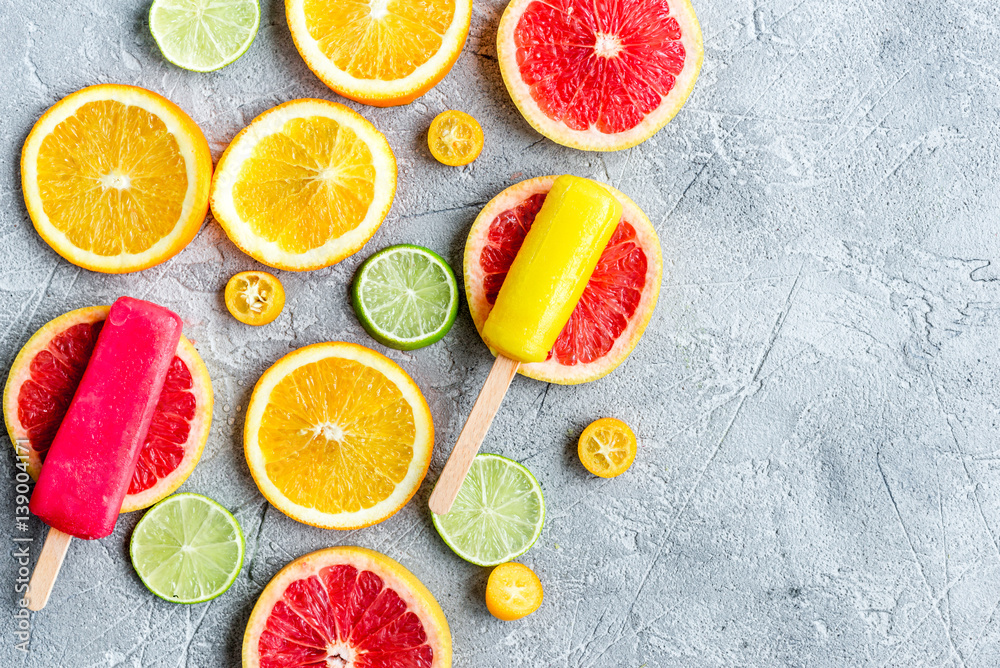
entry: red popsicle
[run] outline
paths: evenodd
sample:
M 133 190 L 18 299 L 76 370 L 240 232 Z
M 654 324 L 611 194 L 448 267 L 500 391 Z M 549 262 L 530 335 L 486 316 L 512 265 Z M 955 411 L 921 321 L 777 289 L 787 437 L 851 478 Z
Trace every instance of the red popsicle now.
M 52 528 L 45 544 L 56 541 L 63 554 L 69 538 L 52 534 L 59 532 L 86 539 L 102 538 L 112 532 L 129 485 L 170 365 L 181 335 L 182 322 L 176 314 L 155 304 L 123 296 L 113 304 L 101 331 L 86 370 L 47 455 L 29 505 L 30 510 Z M 48 550 L 44 549 L 36 570 L 36 577 Z M 44 600 L 37 602 L 37 592 L 31 592 L 32 603 L 44 605 Z

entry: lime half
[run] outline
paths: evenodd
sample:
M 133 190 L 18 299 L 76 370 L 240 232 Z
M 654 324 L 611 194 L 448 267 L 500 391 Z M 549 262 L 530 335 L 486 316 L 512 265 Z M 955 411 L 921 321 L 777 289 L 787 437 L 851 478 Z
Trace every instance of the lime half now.
M 238 523 L 230 512 L 213 500 L 199 494 L 181 493 L 169 497 L 154 505 L 137 524 L 132 536 L 130 550 L 132 563 L 142 581 L 151 592 L 168 601 L 191 604 L 210 600 L 225 592 L 232 584 L 240 571 L 244 554 L 244 538 Z
M 355 311 L 362 325 L 371 336 L 386 346 L 403 350 L 411 350 L 429 345 L 439 340 L 448 332 L 455 320 L 458 308 L 458 291 L 456 278 L 448 264 L 434 252 L 422 247 L 413 245 L 398 245 L 384 249 L 366 260 L 359 270 L 352 286 L 352 299 Z
M 206 72 L 219 69 L 235 61 L 249 48 L 257 32 L 260 20 L 260 10 L 257 0 L 154 0 L 149 13 L 150 31 L 165 58 L 172 63 L 187 70 Z
M 469 472 L 449 513 L 442 515 L 432 514 L 432 521 L 442 539 L 459 556 L 467 561 L 482 566 L 494 566 L 511 560 L 526 552 L 540 535 L 544 520 L 544 500 L 540 486 L 529 470 L 520 464 L 504 457 L 491 454 L 479 454 L 474 458 Z

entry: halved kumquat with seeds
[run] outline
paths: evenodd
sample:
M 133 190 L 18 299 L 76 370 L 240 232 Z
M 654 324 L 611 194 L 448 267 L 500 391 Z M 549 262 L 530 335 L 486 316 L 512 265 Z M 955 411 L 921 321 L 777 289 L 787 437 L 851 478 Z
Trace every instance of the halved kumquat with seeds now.
M 306 346 L 283 357 L 262 375 L 251 396 L 244 431 L 245 451 L 249 467 L 261 492 L 273 505 L 293 519 L 315 526 L 334 529 L 355 529 L 383 521 L 399 510 L 414 494 L 426 474 L 433 448 L 434 430 L 429 408 L 420 390 L 403 369 L 381 354 L 356 344 L 331 342 Z
M 179 252 L 194 238 L 206 216 L 212 169 L 211 153 L 203 133 L 184 111 L 158 94 L 133 86 L 107 84 L 87 87 L 60 100 L 37 121 L 24 143 L 21 158 L 21 178 L 26 207 L 37 232 L 55 251 L 74 264 L 90 270 L 108 273 L 133 272 L 159 264 Z
M 441 163 L 450 166 L 461 166 L 472 163 L 480 154 L 484 145 L 484 135 L 480 124 L 469 114 L 455 110 L 448 110 L 435 117 L 430 126 L 428 134 L 428 146 L 433 156 Z
M 235 245 L 260 262 L 279 269 L 303 271 L 331 265 L 358 251 L 373 235 L 387 215 L 395 194 L 397 171 L 395 158 L 384 136 L 370 122 L 343 105 L 319 99 L 301 99 L 284 103 L 261 114 L 234 138 L 220 159 L 212 182 L 211 199 L 212 213 Z
M 622 421 L 614 418 L 602 418 L 590 424 L 581 434 L 578 444 L 578 455 L 585 468 L 595 475 L 606 478 L 615 477 L 625 472 L 632 464 L 636 455 L 637 447 L 636 437 L 630 427 Z
M 486 591 L 486 600 L 487 608 L 493 616 L 504 621 L 514 621 L 535 612 L 543 601 L 543 588 L 537 575 L 527 566 L 513 562 L 498 565 L 491 573 L 488 579 Z
M 285 293 L 282 285 L 278 278 L 269 273 L 260 271 L 247 271 L 236 274 L 228 281 L 225 291 L 225 301 L 227 308 L 234 318 L 245 324 L 258 326 L 270 323 L 280 314 L 285 303 Z
M 308 66 L 322 81 L 339 94 L 359 102 L 380 106 L 406 104 L 428 91 L 446 75 L 458 58 L 467 37 L 471 18 L 472 0 L 285 0 L 286 17 L 295 45 Z

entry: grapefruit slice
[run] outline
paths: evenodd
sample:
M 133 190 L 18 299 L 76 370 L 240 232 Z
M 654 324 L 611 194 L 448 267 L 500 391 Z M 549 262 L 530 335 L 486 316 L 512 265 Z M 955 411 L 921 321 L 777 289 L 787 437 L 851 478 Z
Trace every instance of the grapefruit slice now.
M 692 90 L 704 57 L 700 27 L 689 0 L 515 0 L 511 1 L 499 24 L 497 42 L 500 71 L 511 97 L 526 120 L 543 135 L 562 145 L 586 150 L 609 151 L 633 147 L 653 135 L 675 116 Z
M 64 416 L 90 358 L 99 333 L 110 307 L 96 306 L 74 310 L 52 320 L 36 332 L 21 349 L 11 366 L 3 397 L 3 413 L 9 435 L 20 460 L 24 462 L 30 475 L 37 479 L 47 451 Z M 173 360 L 121 511 L 127 512 L 148 507 L 172 493 L 186 480 L 199 460 L 208 436 L 212 416 L 213 392 L 207 369 L 192 344 L 182 336 Z
M 452 663 L 451 634 L 442 610 L 427 588 L 399 563 L 375 551 L 357 547 L 339 546 L 313 552 L 290 563 L 275 576 L 261 594 L 249 618 L 243 642 L 243 668 L 337 667 L 342 668 L 449 668 Z
M 655 307 L 662 277 L 662 258 L 658 237 L 650 221 L 634 202 L 619 191 L 607 186 L 623 204 L 623 217 L 607 246 L 579 302 L 546 361 L 521 365 L 519 372 L 531 378 L 561 384 L 576 384 L 597 379 L 609 373 L 627 357 L 642 335 Z M 464 257 L 464 271 L 466 294 L 473 320 L 480 333 L 510 267 L 556 176 L 546 176 L 528 180 L 507 188 L 488 203 L 476 219 L 468 236 Z

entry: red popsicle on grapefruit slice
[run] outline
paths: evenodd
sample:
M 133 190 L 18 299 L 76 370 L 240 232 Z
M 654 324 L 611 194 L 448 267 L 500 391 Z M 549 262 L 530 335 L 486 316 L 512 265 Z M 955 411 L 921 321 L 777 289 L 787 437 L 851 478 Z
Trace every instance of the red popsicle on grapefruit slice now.
M 97 306 L 74 310 L 52 320 L 36 332 L 21 349 L 11 366 L 3 397 L 3 414 L 11 440 L 31 476 L 36 479 L 49 447 L 66 412 L 89 360 L 109 307 Z M 213 391 L 206 367 L 192 344 L 182 336 L 168 374 L 127 494 L 122 504 L 122 513 L 145 508 L 170 494 L 187 479 L 200 457 L 208 436 L 212 415 Z

